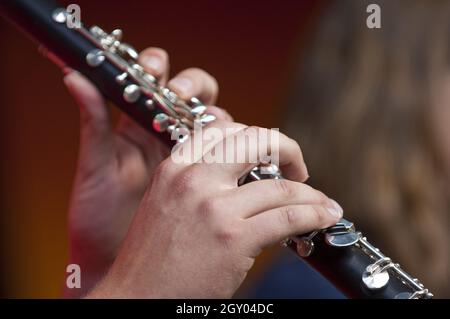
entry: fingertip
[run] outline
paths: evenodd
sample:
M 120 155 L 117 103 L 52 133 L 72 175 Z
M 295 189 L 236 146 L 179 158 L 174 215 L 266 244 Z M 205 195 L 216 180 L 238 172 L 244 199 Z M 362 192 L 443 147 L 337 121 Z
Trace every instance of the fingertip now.
M 300 176 L 299 178 L 300 182 L 304 183 L 305 182 L 309 179 L 310 175 L 309 176 L 308 168 L 305 161 L 302 150 L 298 142 L 294 139 L 290 138 L 291 141 L 294 146 L 295 152 L 296 152 L 298 157 L 300 160 Z
M 218 85 L 216 80 L 207 72 L 201 69 L 193 67 L 195 68 L 189 68 L 179 73 L 168 83 L 168 87 L 178 95 L 181 99 L 188 99 L 194 96 L 200 99 L 206 105 L 214 105 L 216 101 L 218 93 Z
M 150 72 L 155 75 L 160 75 L 163 73 L 164 67 L 163 62 L 161 58 L 157 56 L 147 56 L 141 59 L 142 63 L 146 68 Z
M 88 98 L 94 100 L 101 99 L 101 96 L 96 87 L 86 78 L 80 73 L 76 71 L 72 71 L 65 75 L 63 79 L 64 82 L 71 92 L 76 94 L 77 97 Z
M 335 200 L 331 199 L 330 200 L 331 202 L 334 210 L 336 213 L 335 212 L 335 217 L 337 217 L 339 219 L 343 217 L 344 210 L 343 209 Z
M 307 166 L 303 156 L 302 150 L 296 140 L 292 139 L 288 137 L 281 133 L 280 137 L 286 137 L 285 141 L 287 142 L 284 147 L 285 151 L 285 156 L 280 155 L 281 167 L 280 167 L 287 178 L 301 183 L 305 183 L 309 178 L 309 174 Z
M 93 84 L 80 73 L 76 71 L 73 71 L 64 76 L 63 80 L 69 92 L 75 100 L 81 112 L 81 116 L 84 122 L 90 122 L 93 118 L 99 123 L 95 124 L 100 126 L 99 122 L 109 122 L 109 116 L 103 97 L 94 84 Z
M 302 181 L 300 182 L 305 183 L 310 177 L 307 167 L 305 163 L 303 163 L 302 175 L 301 179 Z
M 168 87 L 173 91 L 182 99 L 188 99 L 194 95 L 194 82 L 189 77 L 181 76 L 177 76 L 168 82 Z
M 79 95 L 77 94 L 82 92 L 84 88 L 89 88 L 90 84 L 86 78 L 78 72 L 74 70 L 66 70 L 65 75 L 63 78 L 63 81 L 66 86 L 71 94 L 78 96 Z
M 152 47 L 146 49 L 140 53 L 138 60 L 141 65 L 143 66 L 146 71 L 156 77 L 163 77 L 168 70 L 168 53 L 164 50 L 160 48 Z

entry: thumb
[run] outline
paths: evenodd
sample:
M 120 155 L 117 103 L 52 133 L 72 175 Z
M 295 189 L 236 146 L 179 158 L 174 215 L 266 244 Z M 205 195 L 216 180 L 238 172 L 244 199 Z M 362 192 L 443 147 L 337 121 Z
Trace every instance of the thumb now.
M 79 73 L 75 71 L 70 71 L 64 78 L 64 82 L 69 91 L 74 98 L 80 110 L 80 164 L 86 169 L 90 171 L 103 167 L 113 158 L 113 131 L 111 126 L 109 113 L 103 98 L 95 86 L 87 79 Z

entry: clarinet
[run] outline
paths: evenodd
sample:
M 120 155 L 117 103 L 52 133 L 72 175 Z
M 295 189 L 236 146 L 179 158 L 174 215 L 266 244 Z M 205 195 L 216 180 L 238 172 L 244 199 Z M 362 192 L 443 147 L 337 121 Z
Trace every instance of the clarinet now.
M 159 85 L 156 78 L 147 73 L 137 62 L 138 53 L 129 45 L 121 41 L 123 31 L 116 29 L 109 34 L 96 25 L 88 29 L 81 24 L 71 28 L 67 22 L 74 16 L 52 0 L 3 0 L 0 4 L 1 14 L 33 37 L 44 48 L 41 52 L 60 67 L 68 66 L 80 72 L 95 84 L 104 96 L 151 133 L 156 135 L 170 145 L 174 139 L 182 142 L 187 138 L 197 124 L 203 126 L 215 120 L 214 116 L 205 113 L 206 107 L 200 100 L 194 97 L 187 101 L 182 100 L 173 92 Z M 422 284 L 370 243 L 360 232 L 356 231 L 353 223 L 342 218 L 335 226 L 286 239 L 282 242 L 282 246 L 289 248 L 321 274 L 349 298 L 420 299 L 429 299 L 434 296 Z M 275 165 L 257 167 L 241 180 L 241 184 L 264 179 L 282 179 L 281 172 Z

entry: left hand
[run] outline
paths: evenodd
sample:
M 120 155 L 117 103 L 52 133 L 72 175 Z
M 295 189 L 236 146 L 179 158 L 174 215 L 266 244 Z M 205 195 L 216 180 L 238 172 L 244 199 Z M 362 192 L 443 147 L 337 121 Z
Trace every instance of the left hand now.
M 63 80 L 79 106 L 81 117 L 79 158 L 69 211 L 70 263 L 80 264 L 82 275 L 82 289 L 66 289 L 66 296 L 76 297 L 89 291 L 105 273 L 114 259 L 156 166 L 169 155 L 169 149 L 156 138 L 123 114 L 117 128 L 113 128 L 105 101 L 94 85 L 77 72 L 70 72 Z M 181 97 L 187 99 L 196 95 L 207 105 L 215 104 L 218 91 L 216 80 L 204 71 L 197 69 L 188 69 L 175 76 L 167 85 Z M 141 64 L 147 72 L 158 78 L 161 85 L 165 85 L 168 78 L 169 63 L 167 53 L 161 49 L 149 48 L 142 52 L 139 58 Z M 209 107 L 208 112 L 222 119 L 231 120 L 230 116 L 224 111 L 216 107 Z

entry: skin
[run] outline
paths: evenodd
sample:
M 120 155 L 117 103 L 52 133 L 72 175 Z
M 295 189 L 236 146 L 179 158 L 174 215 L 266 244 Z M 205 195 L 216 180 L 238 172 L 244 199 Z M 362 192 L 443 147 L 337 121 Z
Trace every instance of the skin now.
M 169 149 L 153 136 L 136 124 L 125 115 L 120 118 L 118 125 L 114 128 L 111 122 L 109 111 L 103 98 L 94 85 L 77 72 L 67 70 L 64 82 L 76 101 L 80 111 L 80 141 L 78 165 L 70 204 L 68 220 L 70 251 L 70 263 L 79 264 L 83 272 L 83 284 L 81 289 L 65 289 L 65 297 L 78 297 L 89 291 L 107 271 L 115 257 L 156 166 L 169 155 Z M 187 98 L 197 95 L 208 104 L 215 103 L 218 91 L 216 80 L 205 72 L 197 69 L 188 69 L 174 77 L 169 85 L 171 89 Z M 169 66 L 167 52 L 158 48 L 148 48 L 140 54 L 140 62 L 149 73 L 157 77 L 164 86 L 167 82 Z M 212 106 L 207 110 L 221 119 L 231 120 L 230 116 L 222 109 Z M 177 81 L 185 84 L 191 80 L 192 85 L 185 89 L 178 89 Z
M 303 233 L 335 224 L 342 215 L 342 210 L 336 202 L 303 183 L 308 176 L 300 148 L 296 142 L 279 133 L 279 152 L 281 168 L 288 180 L 267 180 L 238 187 L 238 179 L 258 164 L 254 163 L 226 164 L 189 163 L 177 164 L 168 157 L 169 151 L 155 138 L 125 116 L 122 117 L 117 128 L 113 128 L 103 98 L 91 83 L 76 72 L 69 72 L 64 81 L 80 107 L 81 120 L 79 161 L 69 213 L 70 262 L 79 264 L 82 271 L 82 289 L 66 289 L 66 297 L 78 297 L 86 295 L 93 298 L 211 297 L 230 298 L 242 282 L 261 250 L 291 235 Z M 167 85 L 183 98 L 198 97 L 208 105 L 214 104 L 218 93 L 217 83 L 210 75 L 200 69 L 187 69 L 173 78 Z M 230 138 L 256 134 L 266 129 L 234 123 L 229 115 L 219 108 L 210 106 L 208 112 L 217 116 L 218 120 L 208 126 L 224 131 L 228 128 L 235 128 L 234 132 L 204 149 L 203 156 L 210 156 L 215 147 L 221 147 Z M 169 67 L 167 54 L 159 48 L 149 48 L 141 53 L 140 60 L 145 69 L 166 84 Z M 258 158 L 265 154 L 260 148 L 237 145 L 238 149 Z M 180 147 L 189 147 L 189 141 Z M 205 138 L 201 135 L 192 138 Z

